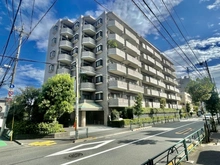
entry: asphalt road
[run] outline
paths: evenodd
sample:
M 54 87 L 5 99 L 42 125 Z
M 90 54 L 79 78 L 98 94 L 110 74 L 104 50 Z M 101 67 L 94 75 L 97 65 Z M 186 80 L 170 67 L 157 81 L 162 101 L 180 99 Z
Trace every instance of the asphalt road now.
M 68 141 L 65 143 L 49 146 L 17 146 L 13 148 L 6 150 L 0 150 L 0 164 L 3 165 L 40 165 L 44 164 L 51 165 L 60 165 L 58 164 L 67 165 L 69 164 L 80 165 L 133 165 L 140 164 L 152 157 L 163 151 L 185 137 L 202 127 L 204 122 L 202 121 L 183 121 L 181 122 L 169 123 L 157 125 L 153 127 L 137 131 L 131 132 L 126 133 L 114 136 L 110 136 L 105 138 L 79 143 L 72 143 Z

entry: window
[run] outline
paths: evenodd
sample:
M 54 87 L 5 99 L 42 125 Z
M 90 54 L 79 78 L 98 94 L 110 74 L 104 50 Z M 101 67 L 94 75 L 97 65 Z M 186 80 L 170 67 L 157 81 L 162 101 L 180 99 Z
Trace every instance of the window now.
M 95 25 L 96 27 L 100 27 L 102 24 L 102 18 L 101 18 L 99 19 L 98 19 Z
M 58 30 L 58 26 L 56 25 L 55 25 L 52 30 L 52 33 L 55 34 Z
M 103 82 L 103 76 L 99 75 L 101 76 L 97 76 L 96 79 L 96 83 L 99 83 Z
M 77 22 L 74 24 L 74 28 L 75 30 L 79 28 L 79 22 Z
M 103 45 L 98 45 L 96 48 L 96 54 L 100 54 L 101 53 L 103 49 Z
M 53 72 L 54 70 L 54 65 L 50 64 L 52 65 L 49 65 L 49 72 Z
M 77 54 L 78 52 L 78 47 L 75 47 L 73 50 L 73 54 Z
M 51 45 L 55 45 L 57 41 L 57 40 L 58 39 L 54 38 L 53 37 Z
M 51 51 L 50 54 L 50 58 L 53 59 L 55 57 L 56 53 L 55 51 Z
M 78 40 L 79 38 L 79 34 L 76 34 L 73 38 L 73 40 Z
M 96 33 L 96 40 L 100 40 L 101 39 L 103 35 L 102 31 L 98 31 L 100 32 Z
M 95 99 L 98 100 L 103 100 L 103 93 L 96 93 L 95 95 Z
M 101 59 L 99 60 L 97 60 L 96 63 L 96 67 L 99 67 L 103 65 L 103 60 Z

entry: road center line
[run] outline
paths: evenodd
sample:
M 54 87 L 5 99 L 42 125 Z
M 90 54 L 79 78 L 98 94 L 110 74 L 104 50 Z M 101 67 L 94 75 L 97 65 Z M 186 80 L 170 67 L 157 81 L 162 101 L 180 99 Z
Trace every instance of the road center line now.
M 158 133 L 154 135 L 143 138 L 130 142 L 126 144 L 125 144 L 112 148 L 96 153 L 82 158 L 72 161 L 62 164 L 60 165 L 68 165 L 73 163 L 78 162 L 82 160 L 84 160 L 95 156 L 100 155 L 107 152 L 118 149 L 119 148 L 121 148 L 137 142 L 144 140 L 160 135 L 174 130 L 177 129 L 181 128 L 185 126 L 190 125 L 199 121 L 197 121 L 184 125 L 181 126 L 173 129 L 171 130 L 166 131 L 159 133 Z

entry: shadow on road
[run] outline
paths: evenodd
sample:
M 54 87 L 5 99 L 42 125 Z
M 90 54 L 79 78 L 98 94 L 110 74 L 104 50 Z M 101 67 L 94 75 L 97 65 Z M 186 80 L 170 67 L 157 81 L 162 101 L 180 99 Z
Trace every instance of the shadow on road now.
M 197 161 L 196 164 L 211 165 L 216 165 L 220 163 L 219 159 L 220 153 L 219 151 L 214 151 L 208 150 L 210 151 L 203 151 L 200 153 Z
M 157 140 L 140 140 L 142 141 L 138 141 L 132 144 L 137 145 L 145 145 L 149 144 L 153 145 L 151 144 L 156 144 Z M 139 139 L 133 139 L 131 140 L 122 140 L 117 143 L 121 144 L 119 143 L 125 143 L 126 144 L 137 140 Z

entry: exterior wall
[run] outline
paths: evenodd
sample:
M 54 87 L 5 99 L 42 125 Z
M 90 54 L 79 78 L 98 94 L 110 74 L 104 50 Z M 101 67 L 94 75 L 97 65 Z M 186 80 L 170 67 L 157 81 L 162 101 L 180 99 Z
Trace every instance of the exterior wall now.
M 4 118 L 4 114 L 6 110 L 6 100 L 4 99 L 0 99 L 0 128 L 2 126 L 3 118 Z
M 59 20 L 56 24 L 58 27 L 56 33 L 53 28 L 51 28 L 48 45 L 47 62 L 52 63 L 57 63 L 54 68 L 54 71 L 49 72 L 48 65 L 45 70 L 45 81 L 50 77 L 58 73 L 58 69 L 65 64 L 58 59 L 60 53 L 62 48 L 60 45 L 62 40 L 68 40 L 69 38 L 61 34 L 63 25 L 66 23 L 73 33 L 73 39 L 76 34 L 79 34 L 78 40 L 71 39 L 72 46 L 71 50 L 72 62 L 76 61 L 76 57 L 78 60 L 80 73 L 81 72 L 86 65 L 95 69 L 95 74 L 87 75 L 87 78 L 83 78 L 80 74 L 78 82 L 81 89 L 81 83 L 89 82 L 90 86 L 86 89 L 80 90 L 80 102 L 84 102 L 88 99 L 102 106 L 104 113 L 104 118 L 103 122 L 106 126 L 112 109 L 131 106 L 134 105 L 135 96 L 139 93 L 143 93 L 144 96 L 143 105 L 151 107 L 158 108 L 160 98 L 166 98 L 167 102 L 167 107 L 172 108 L 177 107 L 178 102 L 180 99 L 178 95 L 179 91 L 177 85 L 174 67 L 172 63 L 164 56 L 151 44 L 139 35 L 123 21 L 111 12 L 105 13 L 104 11 L 97 19 L 87 16 L 82 16 L 74 22 L 66 20 Z M 95 30 L 96 34 L 100 31 L 102 31 L 102 36 L 100 40 L 96 40 L 96 35 L 83 30 L 86 25 L 91 25 Z M 82 53 L 86 50 L 95 54 L 95 60 L 82 59 Z M 88 36 L 95 40 L 95 47 L 83 44 L 84 39 Z M 69 67 L 71 76 L 75 76 L 75 70 L 71 63 L 66 63 L 64 67 Z M 117 48 L 112 48 L 107 44 L 109 40 L 114 40 L 117 44 Z M 102 59 L 102 66 L 96 68 L 96 62 L 100 59 Z M 102 75 L 102 82 L 96 84 L 96 77 Z M 98 100 L 94 97 L 99 93 L 103 93 L 103 98 Z M 56 55 L 54 58 L 50 58 L 50 52 L 54 50 L 56 51 Z M 96 50 L 99 45 L 102 45 L 102 50 L 98 54 Z M 56 44 L 52 44 L 52 40 L 55 36 L 57 40 Z M 102 21 L 101 26 L 96 26 L 101 17 Z M 79 52 L 75 55 L 73 50 L 77 47 Z M 84 120 L 87 115 L 83 113 L 84 114 L 80 118 Z M 78 29 L 74 28 L 76 24 L 80 25 Z M 112 50 L 111 54 L 108 50 Z M 94 86 L 94 91 L 92 88 Z M 85 122 L 81 124 L 84 125 Z

